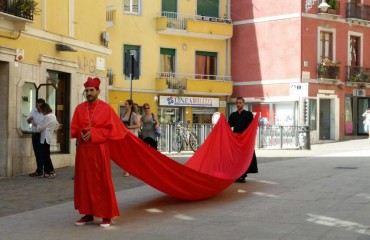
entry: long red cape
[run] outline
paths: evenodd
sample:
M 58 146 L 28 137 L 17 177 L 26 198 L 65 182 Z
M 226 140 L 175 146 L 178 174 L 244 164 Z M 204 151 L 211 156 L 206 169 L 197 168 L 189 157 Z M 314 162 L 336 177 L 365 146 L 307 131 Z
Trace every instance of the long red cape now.
M 111 159 L 118 165 L 134 176 L 140 179 L 155 188 L 173 197 L 186 200 L 197 200 L 209 198 L 221 192 L 229 186 L 239 177 L 243 174 L 250 165 L 254 149 L 255 143 L 256 130 L 258 125 L 258 118 L 255 118 L 248 128 L 241 134 L 232 133 L 224 115 L 222 115 L 206 140 L 190 159 L 183 165 L 173 160 L 150 147 L 144 143 L 134 135 L 129 133 L 122 139 L 110 142 L 110 151 Z

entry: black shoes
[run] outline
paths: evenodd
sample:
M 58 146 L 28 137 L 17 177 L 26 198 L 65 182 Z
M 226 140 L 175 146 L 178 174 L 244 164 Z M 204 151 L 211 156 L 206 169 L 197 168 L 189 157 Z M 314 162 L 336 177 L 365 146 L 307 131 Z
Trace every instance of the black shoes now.
M 29 174 L 30 177 L 38 177 L 43 176 L 43 173 L 40 173 L 36 171 L 34 172 Z
M 246 183 L 246 182 L 245 178 L 239 178 L 234 182 L 242 183 Z

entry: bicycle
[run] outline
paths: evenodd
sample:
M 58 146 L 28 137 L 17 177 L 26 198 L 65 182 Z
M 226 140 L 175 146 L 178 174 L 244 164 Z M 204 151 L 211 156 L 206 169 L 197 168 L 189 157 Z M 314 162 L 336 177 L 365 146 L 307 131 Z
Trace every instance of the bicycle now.
M 194 133 L 191 132 L 188 127 L 184 127 L 182 121 L 181 121 L 177 123 L 176 133 L 175 142 L 174 146 L 178 153 L 180 153 L 184 148 L 184 143 L 188 146 L 195 152 L 198 148 L 198 141 Z

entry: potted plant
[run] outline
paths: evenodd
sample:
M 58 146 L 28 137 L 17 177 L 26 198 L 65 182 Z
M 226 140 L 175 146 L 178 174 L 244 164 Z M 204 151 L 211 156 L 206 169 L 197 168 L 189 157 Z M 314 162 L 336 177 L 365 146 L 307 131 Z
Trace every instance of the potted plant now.
M 337 10 L 339 9 L 339 4 L 338 0 L 328 0 L 328 6 L 329 4 L 331 8 Z
M 38 4 L 35 0 L 15 0 L 11 2 L 10 3 L 8 7 L 8 8 L 10 12 L 18 16 L 23 17 L 28 19 L 28 18 L 32 19 L 33 15 L 38 15 L 41 11 L 38 7 L 37 8 Z
M 326 11 L 330 14 L 338 14 L 339 4 L 338 0 L 328 0 L 328 5 L 330 5 L 330 8 Z

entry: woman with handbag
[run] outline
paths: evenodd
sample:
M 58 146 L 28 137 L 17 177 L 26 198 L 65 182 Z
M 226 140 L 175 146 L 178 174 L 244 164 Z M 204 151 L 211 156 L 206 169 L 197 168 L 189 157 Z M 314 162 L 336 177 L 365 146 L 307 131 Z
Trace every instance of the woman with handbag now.
M 121 119 L 123 123 L 128 129 L 131 132 L 136 136 L 138 136 L 138 134 L 140 126 L 140 121 L 136 114 L 134 110 L 133 101 L 129 99 L 130 100 L 126 100 L 124 106 L 126 111 L 121 115 Z M 125 171 L 123 171 L 123 175 L 126 177 L 130 176 L 129 175 L 129 173 Z
M 146 102 L 143 106 L 144 112 L 141 119 L 141 123 L 142 127 L 141 132 L 143 141 L 152 147 L 157 150 L 157 136 L 159 132 L 159 124 L 157 116 L 153 113 L 152 113 L 150 109 L 150 105 Z

